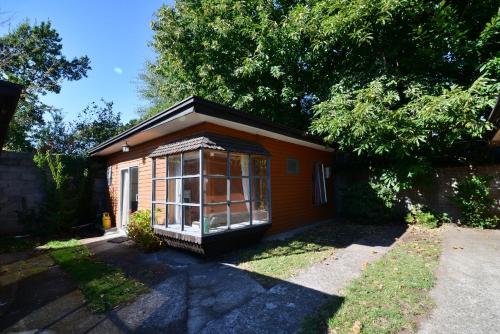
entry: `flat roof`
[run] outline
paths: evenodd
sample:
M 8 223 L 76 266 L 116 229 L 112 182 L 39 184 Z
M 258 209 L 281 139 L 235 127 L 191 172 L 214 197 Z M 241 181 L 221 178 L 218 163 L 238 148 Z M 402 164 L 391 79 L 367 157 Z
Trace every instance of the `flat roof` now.
M 327 147 L 320 137 L 310 135 L 303 131 L 272 122 L 261 117 L 258 117 L 218 103 L 212 102 L 197 96 L 191 96 L 175 104 L 164 111 L 136 125 L 87 151 L 91 155 L 99 155 L 104 156 L 118 152 L 125 141 L 132 145 L 136 145 L 202 122 L 209 122 L 251 133 L 255 133 L 266 136 L 288 141 L 302 145 L 330 151 L 334 151 Z M 128 142 L 134 138 L 134 142 Z

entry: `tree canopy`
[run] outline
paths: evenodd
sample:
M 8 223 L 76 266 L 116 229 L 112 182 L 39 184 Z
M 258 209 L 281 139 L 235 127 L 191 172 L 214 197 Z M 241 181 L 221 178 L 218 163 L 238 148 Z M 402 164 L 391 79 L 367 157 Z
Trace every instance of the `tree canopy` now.
M 51 110 L 50 117 L 35 135 L 36 141 L 36 148 L 41 151 L 78 156 L 86 156 L 88 150 L 98 144 L 103 142 L 131 126 L 136 121 L 132 121 L 127 124 L 122 124 L 120 113 L 114 111 L 112 102 L 101 100 L 100 103 L 92 102 L 79 112 L 73 121 L 69 122 L 65 122 L 59 110 Z
M 5 35 L 0 37 L 0 75 L 3 79 L 23 85 L 24 88 L 17 111 L 10 125 L 6 146 L 12 150 L 32 150 L 36 133 L 45 122 L 43 116 L 55 112 L 52 107 L 40 101 L 40 97 L 50 92 L 59 93 L 61 89 L 61 81 L 66 80 L 74 81 L 85 77 L 90 67 L 90 61 L 86 55 L 78 58 L 68 59 L 62 53 L 62 41 L 56 30 L 52 27 L 50 22 L 43 22 L 34 25 L 24 22 Z
M 490 127 L 485 118 L 500 91 L 498 82 L 500 71 L 500 19 L 498 2 L 493 0 L 465 0 L 457 1 L 435 0 L 244 0 L 178 0 L 174 7 L 162 6 L 151 26 L 155 34 L 152 45 L 158 55 L 144 73 L 143 95 L 151 101 L 150 115 L 189 95 L 199 95 L 286 124 L 315 132 L 344 151 L 353 151 L 369 159 L 385 161 L 384 172 L 378 175 L 389 182 L 410 178 L 428 165 L 433 156 L 464 142 L 480 138 Z M 388 177 L 393 166 L 396 170 L 397 177 Z

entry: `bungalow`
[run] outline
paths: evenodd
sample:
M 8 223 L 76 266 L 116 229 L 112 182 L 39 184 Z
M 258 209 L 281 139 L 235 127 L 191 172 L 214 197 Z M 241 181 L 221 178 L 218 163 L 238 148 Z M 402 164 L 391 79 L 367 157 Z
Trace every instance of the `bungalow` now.
M 103 157 L 107 162 L 108 192 L 111 212 L 117 227 L 125 231 L 131 215 L 135 210 L 150 209 L 153 213 L 151 223 L 155 232 L 171 245 L 204 253 L 209 249 L 225 248 L 261 237 L 264 233 L 271 234 L 333 218 L 332 198 L 333 188 L 331 175 L 333 150 L 325 145 L 321 140 L 298 131 L 198 97 L 189 97 L 164 111 L 93 148 L 89 153 L 95 157 Z

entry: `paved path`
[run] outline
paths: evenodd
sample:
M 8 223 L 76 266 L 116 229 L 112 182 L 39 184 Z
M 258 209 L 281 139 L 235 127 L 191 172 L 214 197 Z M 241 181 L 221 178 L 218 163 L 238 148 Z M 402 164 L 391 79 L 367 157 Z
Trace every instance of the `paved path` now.
M 455 227 L 447 227 L 443 232 L 443 249 L 437 273 L 437 283 L 431 294 L 436 304 L 436 308 L 431 312 L 430 317 L 421 323 L 419 333 L 424 334 L 500 333 L 500 231 L 463 229 Z
M 360 274 L 366 262 L 374 261 L 385 253 L 403 231 L 395 228 L 380 227 L 365 233 L 360 233 L 360 237 L 337 250 L 333 256 L 311 267 L 287 281 L 282 281 L 267 290 L 245 271 L 231 264 L 214 261 L 204 261 L 194 256 L 170 249 L 152 254 L 144 254 L 124 244 L 114 244 L 98 238 L 86 240 L 87 246 L 102 260 L 121 268 L 129 275 L 149 285 L 152 290 L 131 303 L 104 315 L 91 314 L 85 306 L 80 292 L 72 287 L 57 295 L 53 301 L 45 300 L 37 305 L 37 309 L 32 311 L 12 325 L 8 331 L 17 331 L 39 329 L 56 332 L 91 333 L 129 333 L 134 332 L 161 333 L 294 333 L 299 329 L 303 318 L 314 311 L 332 296 L 342 299 L 342 291 L 348 282 Z M 364 227 L 360 226 L 358 230 L 363 231 Z

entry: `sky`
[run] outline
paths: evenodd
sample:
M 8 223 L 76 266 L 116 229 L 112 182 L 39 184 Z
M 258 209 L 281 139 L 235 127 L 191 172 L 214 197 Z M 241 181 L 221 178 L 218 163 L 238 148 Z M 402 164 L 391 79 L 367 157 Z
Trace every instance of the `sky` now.
M 114 102 L 114 110 L 121 112 L 123 122 L 138 117 L 137 110 L 148 103 L 140 97 L 138 90 L 140 84 L 139 75 L 144 68 L 146 61 L 154 59 L 154 52 L 148 45 L 153 36 L 150 25 L 156 11 L 163 4 L 172 5 L 174 0 L 149 0 L 145 1 L 135 0 L 91 0 L 73 1 L 51 0 L 1 0 L 0 5 L 1 19 L 10 18 L 9 24 L 0 27 L 0 35 L 4 34 L 21 22 L 27 19 L 32 23 L 50 20 L 62 39 L 63 53 L 69 59 L 86 55 L 90 58 L 92 70 L 88 71 L 88 76 L 78 81 L 63 82 L 61 93 L 44 96 L 43 101 L 62 110 L 66 120 L 70 121 L 91 102 L 102 99 Z

